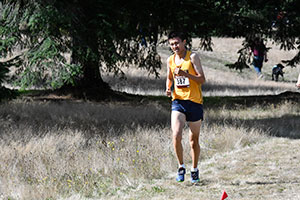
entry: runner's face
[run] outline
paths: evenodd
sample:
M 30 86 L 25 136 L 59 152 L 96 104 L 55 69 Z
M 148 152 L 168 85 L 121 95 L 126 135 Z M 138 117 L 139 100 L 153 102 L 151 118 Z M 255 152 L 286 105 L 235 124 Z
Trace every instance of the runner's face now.
M 186 40 L 183 40 L 183 41 L 178 37 L 173 38 L 169 39 L 169 43 L 171 48 L 174 53 L 178 55 L 184 51 L 185 51 L 185 48 Z

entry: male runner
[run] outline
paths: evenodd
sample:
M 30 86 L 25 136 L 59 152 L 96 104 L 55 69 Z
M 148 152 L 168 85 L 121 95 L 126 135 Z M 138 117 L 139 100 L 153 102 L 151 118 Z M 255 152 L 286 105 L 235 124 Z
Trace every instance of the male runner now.
M 203 106 L 202 108 L 203 100 L 201 86 L 205 81 L 205 77 L 199 57 L 197 53 L 186 50 L 186 36 L 181 32 L 174 31 L 169 34 L 168 41 L 171 48 L 174 54 L 167 59 L 167 68 L 166 91 L 167 96 L 172 97 L 172 103 L 171 124 L 173 136 L 173 145 L 179 164 L 178 173 L 176 179 L 179 182 L 184 181 L 184 177 L 186 172 L 183 157 L 183 150 L 181 142 L 182 138 L 182 133 L 185 123 L 188 122 L 189 128 L 189 141 L 191 149 L 192 162 L 191 175 L 191 180 L 193 184 L 199 181 L 199 171 L 197 167 L 200 154 L 199 136 L 201 123 L 203 119 Z M 171 87 L 174 83 L 174 90 L 172 95 Z

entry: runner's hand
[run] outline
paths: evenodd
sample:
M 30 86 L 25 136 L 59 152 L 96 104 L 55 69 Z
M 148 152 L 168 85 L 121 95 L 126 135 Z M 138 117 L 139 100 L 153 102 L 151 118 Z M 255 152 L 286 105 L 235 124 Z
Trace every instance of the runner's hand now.
M 175 68 L 174 70 L 174 74 L 177 75 L 179 75 L 180 68 Z
M 169 97 L 171 97 L 171 89 L 169 87 L 166 91 L 166 95 Z
M 177 67 L 176 69 L 175 67 L 174 74 L 177 75 L 184 76 L 185 74 L 185 72 L 181 70 L 181 69 Z

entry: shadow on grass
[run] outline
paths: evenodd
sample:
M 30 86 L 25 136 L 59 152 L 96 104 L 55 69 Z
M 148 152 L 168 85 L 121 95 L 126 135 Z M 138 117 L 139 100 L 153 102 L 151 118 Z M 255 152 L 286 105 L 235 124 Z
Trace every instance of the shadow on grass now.
M 170 125 L 171 99 L 165 96 L 151 96 L 132 95 L 119 102 L 114 101 L 96 102 L 75 102 L 72 100 L 67 101 L 64 99 L 51 101 L 51 99 L 43 98 L 37 99 L 38 103 L 26 103 L 8 104 L 0 108 L 0 127 L 1 133 L 8 133 L 14 130 L 21 130 L 18 134 L 22 134 L 22 130 L 30 129 L 31 133 L 39 135 L 42 133 L 47 133 L 50 129 L 63 130 L 67 129 L 78 130 L 82 130 L 89 137 L 99 134 L 102 135 L 112 134 L 108 130 L 113 129 L 115 135 L 122 134 L 124 128 L 141 127 L 165 127 Z M 278 95 L 254 96 L 222 97 L 205 97 L 204 107 L 214 109 L 235 108 L 239 109 L 259 105 L 260 108 L 271 104 L 276 105 L 281 103 L 290 102 L 299 103 L 300 93 L 294 92 L 285 92 Z M 256 127 L 270 133 L 272 136 L 295 138 L 300 138 L 300 116 L 286 115 L 278 118 L 262 119 L 231 120 L 226 119 L 226 123 L 236 126 L 242 126 L 252 128 Z M 224 121 L 224 119 L 208 119 L 205 123 L 219 123 Z M 0 133 L 0 138 L 4 135 Z
M 210 118 L 207 122 L 212 124 L 222 122 L 234 126 L 238 127 L 242 126 L 250 129 L 255 128 L 262 130 L 264 132 L 268 133 L 272 136 L 279 137 L 284 137 L 294 139 L 300 139 L 300 115 L 287 114 L 282 116 L 273 118 L 253 119 L 226 119 L 226 120 L 219 118 Z M 299 105 L 300 101 L 300 93 L 287 91 L 277 95 L 253 96 L 222 97 L 206 97 L 204 107 L 214 109 L 226 109 L 228 108 L 233 109 L 237 109 L 258 106 L 262 109 L 273 104 L 275 113 L 277 111 L 276 106 L 285 103 L 291 103 Z
M 221 122 L 227 125 L 233 126 L 238 128 L 242 126 L 243 127 L 250 130 L 254 128 L 258 129 L 267 134 L 274 137 L 283 137 L 293 139 L 300 139 L 300 116 L 296 115 L 288 114 L 289 115 L 284 115 L 280 117 L 275 118 L 251 119 L 226 119 L 226 120 L 219 118 L 210 118 L 207 123 L 211 124 L 212 125 L 216 123 L 220 123 Z
M 256 127 L 266 132 L 270 132 L 271 136 L 279 137 L 283 137 L 293 139 L 300 139 L 300 116 L 294 115 L 285 115 L 277 118 L 257 119 L 253 120 L 244 120 L 243 125 L 249 128 Z
M 254 96 L 256 95 L 248 96 L 236 96 L 234 97 L 230 96 L 204 97 L 204 103 L 205 107 L 210 108 L 229 108 L 248 107 L 257 105 L 262 106 L 275 105 L 286 102 L 290 102 L 299 103 L 300 101 L 300 92 L 295 92 L 288 91 L 275 95 L 260 95 Z
M 110 102 L 90 102 L 54 101 L 46 101 L 42 100 L 37 102 L 24 102 L 0 105 L 0 139 L 5 139 L 7 136 L 9 140 L 29 139 L 32 136 L 42 136 L 50 132 L 63 133 L 67 130 L 80 131 L 88 138 L 92 138 L 95 136 L 117 136 L 121 135 L 127 130 L 133 130 L 139 127 L 143 129 L 164 127 L 170 123 L 170 111 L 160 104 L 152 102 L 151 103 L 135 101 L 131 103 L 117 102 L 114 103 Z M 23 137 L 21 136 L 27 134 L 30 136 Z

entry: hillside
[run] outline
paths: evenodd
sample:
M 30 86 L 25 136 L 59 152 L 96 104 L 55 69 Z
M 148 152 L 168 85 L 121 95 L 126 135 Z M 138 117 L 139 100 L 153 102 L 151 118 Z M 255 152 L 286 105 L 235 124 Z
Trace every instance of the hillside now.
M 264 79 L 257 79 L 255 72 L 253 68 L 246 69 L 241 72 L 229 69 L 224 64 L 236 62 L 238 56 L 237 52 L 241 47 L 243 39 L 221 38 L 213 38 L 213 51 L 211 52 L 197 50 L 198 44 L 198 40 L 193 40 L 193 50 L 199 53 L 207 81 L 203 86 L 204 96 L 234 96 L 257 95 L 261 95 L 278 94 L 285 91 L 293 91 L 297 92 L 297 90 L 294 86 L 298 76 L 300 69 L 296 68 L 286 67 L 284 70 L 284 80 L 280 79 L 279 82 L 271 81 L 271 71 L 273 66 L 283 60 L 290 59 L 295 55 L 296 50 L 287 52 L 289 51 L 280 50 L 279 46 L 269 41 L 266 45 L 271 48 L 268 54 L 269 61 L 265 63 L 262 71 L 265 77 Z M 126 74 L 126 79 L 120 79 L 104 72 L 103 71 L 104 78 L 115 90 L 128 92 L 128 93 L 152 95 L 164 95 L 165 88 L 166 64 L 166 59 L 171 53 L 168 46 L 159 46 L 159 52 L 163 65 L 160 74 L 160 78 L 157 79 L 145 71 L 132 68 L 129 69 L 125 68 L 123 69 Z

